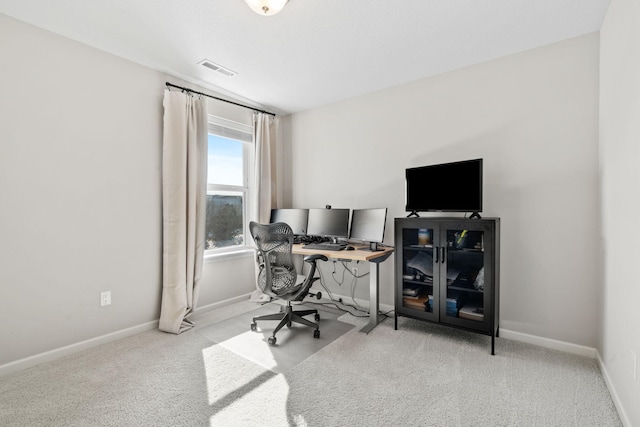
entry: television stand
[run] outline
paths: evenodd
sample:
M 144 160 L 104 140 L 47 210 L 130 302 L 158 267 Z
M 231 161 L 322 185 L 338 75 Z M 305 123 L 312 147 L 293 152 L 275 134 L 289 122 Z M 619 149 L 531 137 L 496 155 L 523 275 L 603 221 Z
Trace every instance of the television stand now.
M 490 354 L 495 355 L 495 338 L 499 336 L 500 290 L 500 218 L 471 219 L 456 217 L 434 217 L 430 218 L 396 218 L 394 223 L 395 277 L 395 320 L 394 329 L 398 329 L 398 317 L 407 317 L 476 332 L 491 337 Z M 432 241 L 426 246 L 420 240 L 421 230 L 427 229 Z
M 407 218 L 410 218 L 416 216 L 414 217 L 419 218 L 419 216 L 418 212 L 414 210 L 415 211 L 411 211 L 411 212 L 408 216 L 407 214 Z
M 469 219 L 481 219 L 481 217 L 479 213 L 480 212 L 474 212 L 470 215 Z

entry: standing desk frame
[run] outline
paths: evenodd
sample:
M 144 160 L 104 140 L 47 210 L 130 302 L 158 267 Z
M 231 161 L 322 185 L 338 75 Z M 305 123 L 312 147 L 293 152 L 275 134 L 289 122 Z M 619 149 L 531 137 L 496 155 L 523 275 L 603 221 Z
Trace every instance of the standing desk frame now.
M 380 321 L 379 310 L 379 264 L 387 260 L 394 251 L 393 247 L 385 247 L 380 251 L 369 251 L 361 249 L 368 249 L 369 245 L 363 245 L 351 244 L 356 250 L 344 250 L 336 251 L 312 249 L 305 249 L 302 244 L 294 244 L 292 250 L 292 254 L 297 255 L 304 255 L 321 254 L 330 259 L 339 260 L 366 261 L 369 262 L 370 269 L 369 276 L 369 323 L 358 332 L 367 334 L 376 327 Z

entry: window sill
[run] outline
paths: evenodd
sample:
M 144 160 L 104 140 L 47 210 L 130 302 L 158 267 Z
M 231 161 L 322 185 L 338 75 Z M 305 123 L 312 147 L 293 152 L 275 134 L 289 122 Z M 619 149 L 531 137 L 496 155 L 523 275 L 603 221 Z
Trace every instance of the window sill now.
M 230 260 L 248 257 L 255 257 L 255 249 L 246 245 L 241 248 L 236 248 L 231 250 L 209 253 L 205 253 L 204 258 L 204 264 L 210 263 Z

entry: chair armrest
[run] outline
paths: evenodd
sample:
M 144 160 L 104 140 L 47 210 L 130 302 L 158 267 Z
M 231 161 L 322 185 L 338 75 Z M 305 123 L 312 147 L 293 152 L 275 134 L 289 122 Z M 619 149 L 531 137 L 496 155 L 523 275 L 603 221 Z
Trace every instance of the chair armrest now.
M 308 255 L 304 256 L 303 260 L 306 262 L 313 263 L 315 263 L 317 260 L 328 261 L 328 259 L 325 255 L 319 254 L 311 254 L 313 255 Z

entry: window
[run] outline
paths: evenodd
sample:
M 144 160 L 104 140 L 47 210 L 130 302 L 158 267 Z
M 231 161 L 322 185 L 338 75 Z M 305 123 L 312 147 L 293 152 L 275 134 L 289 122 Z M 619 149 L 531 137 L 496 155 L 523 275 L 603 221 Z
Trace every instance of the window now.
M 209 115 L 207 193 L 205 237 L 205 250 L 211 253 L 231 250 L 245 246 L 246 238 L 248 234 L 248 216 L 250 201 L 250 173 L 253 163 L 252 136 L 252 127 Z

